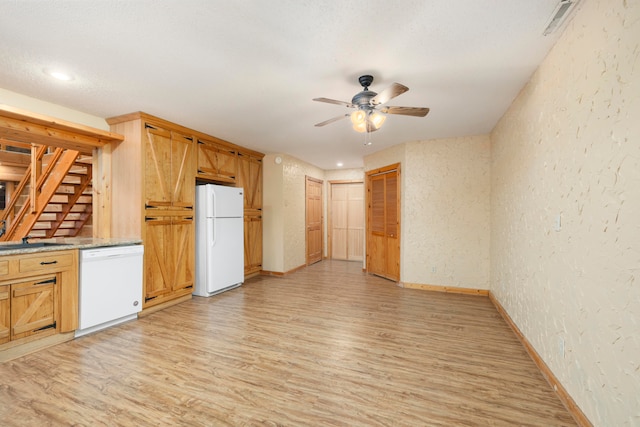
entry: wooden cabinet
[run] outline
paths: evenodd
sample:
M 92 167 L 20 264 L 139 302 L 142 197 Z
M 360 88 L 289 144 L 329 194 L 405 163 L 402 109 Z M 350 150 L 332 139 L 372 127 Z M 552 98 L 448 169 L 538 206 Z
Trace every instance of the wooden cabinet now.
M 11 319 L 10 304 L 10 285 L 4 285 L 0 287 L 0 344 L 8 342 L 10 338 L 10 323 Z
M 236 184 L 237 187 L 243 187 L 244 193 L 244 223 L 245 277 L 259 273 L 262 268 L 262 190 L 262 157 L 251 153 L 240 151 L 238 155 L 238 172 Z
M 194 249 L 193 216 L 187 217 L 146 217 L 145 258 L 146 262 L 145 277 L 145 300 L 147 305 L 155 299 L 165 300 L 175 294 L 191 293 L 195 278 L 194 265 Z
M 57 279 L 55 275 L 49 275 L 11 285 L 11 331 L 10 329 L 11 341 L 25 337 L 44 334 L 49 329 L 56 329 L 57 325 L 56 304 L 55 305 L 57 286 Z
M 225 183 L 235 183 L 238 170 L 237 155 L 237 151 L 233 148 L 211 140 L 202 138 L 198 138 L 197 143 L 197 178 L 202 179 Z
M 244 219 L 244 257 L 245 275 L 252 275 L 260 272 L 262 268 L 262 217 L 260 213 L 255 214 L 245 214 Z
M 168 207 L 193 209 L 195 197 L 193 166 L 192 160 L 193 156 L 193 138 L 179 132 L 162 129 L 145 122 L 145 145 L 144 149 L 145 157 L 144 195 L 146 208 Z
M 196 145 L 194 135 L 187 129 L 143 113 L 137 113 L 108 119 L 111 129 L 125 135 L 125 141 L 112 148 L 108 155 L 111 178 L 111 209 L 102 215 L 110 218 L 109 224 L 99 237 L 141 237 L 145 246 L 144 263 L 144 297 L 143 310 L 190 297 L 194 283 L 195 271 L 195 224 L 194 219 L 196 164 Z
M 125 136 L 125 141 L 105 148 L 101 153 L 101 165 L 108 177 L 103 179 L 95 191 L 108 201 L 104 210 L 98 213 L 99 220 L 94 223 L 98 237 L 142 237 L 145 247 L 145 298 L 144 309 L 178 299 L 191 293 L 195 275 L 195 228 L 193 218 L 196 181 L 233 185 L 244 188 L 245 241 L 245 276 L 260 272 L 262 265 L 262 162 L 263 154 L 144 113 L 134 113 L 107 119 L 112 131 Z
M 0 360 L 5 360 L 6 349 L 16 348 L 22 344 L 61 333 L 71 332 L 78 328 L 78 259 L 77 250 L 58 251 L 4 256 L 0 257 L 0 269 Z

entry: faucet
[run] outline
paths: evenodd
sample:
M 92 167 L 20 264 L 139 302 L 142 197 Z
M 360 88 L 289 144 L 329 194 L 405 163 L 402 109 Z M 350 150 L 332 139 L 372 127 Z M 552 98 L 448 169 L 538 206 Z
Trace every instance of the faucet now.
M 0 220 L 1 225 L 0 228 L 0 237 L 4 235 L 6 232 L 6 220 Z
M 28 239 L 32 237 L 30 236 L 26 236 L 22 238 L 22 244 L 29 244 Z

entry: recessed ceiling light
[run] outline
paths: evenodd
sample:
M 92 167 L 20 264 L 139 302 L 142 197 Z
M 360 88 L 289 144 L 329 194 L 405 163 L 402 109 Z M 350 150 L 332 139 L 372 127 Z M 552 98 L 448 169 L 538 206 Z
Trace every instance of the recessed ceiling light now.
M 44 72 L 48 75 L 56 79 L 63 81 L 70 81 L 74 79 L 72 75 L 64 71 L 56 69 L 45 69 Z
M 335 165 L 338 167 L 342 167 L 343 165 L 343 163 L 341 162 L 339 162 Z

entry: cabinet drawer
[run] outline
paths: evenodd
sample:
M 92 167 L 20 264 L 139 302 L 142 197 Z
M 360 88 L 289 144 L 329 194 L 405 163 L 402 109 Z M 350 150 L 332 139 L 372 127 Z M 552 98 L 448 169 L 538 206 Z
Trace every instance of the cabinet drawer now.
M 19 264 L 19 270 L 21 273 L 47 270 L 53 269 L 54 270 L 60 270 L 61 268 L 73 266 L 73 254 L 68 253 L 57 254 L 53 253 L 50 255 L 40 254 L 36 257 L 32 257 L 20 259 Z

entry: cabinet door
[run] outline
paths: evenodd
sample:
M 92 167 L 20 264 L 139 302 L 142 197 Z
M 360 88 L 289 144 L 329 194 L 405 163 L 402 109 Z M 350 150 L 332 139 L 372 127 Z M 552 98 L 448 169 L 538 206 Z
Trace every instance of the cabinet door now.
M 239 153 L 238 160 L 238 178 L 236 182 L 236 187 L 243 187 L 244 191 L 244 209 L 254 209 L 258 210 L 262 208 L 262 160 L 259 158 Z
M 173 207 L 189 208 L 193 208 L 195 204 L 195 174 L 194 159 L 195 155 L 193 138 L 171 131 L 171 203 Z
M 145 246 L 144 257 L 144 294 L 145 304 L 150 301 L 160 296 L 170 293 L 172 289 L 171 283 L 174 271 L 171 265 L 172 247 L 172 231 L 171 218 L 167 217 L 151 217 L 147 216 L 145 219 L 145 237 L 144 242 Z
M 171 171 L 172 167 L 171 160 L 172 153 L 171 144 L 171 132 L 146 125 L 145 151 L 144 192 L 145 205 L 149 207 L 159 207 L 171 205 L 173 191 L 171 177 Z
M 145 154 L 145 206 L 150 207 L 184 207 L 193 208 L 195 199 L 195 182 L 193 138 L 178 133 L 169 131 L 146 125 Z
M 11 323 L 10 314 L 10 285 L 0 286 L 0 344 L 10 341 L 10 321 Z
M 172 282 L 172 290 L 176 291 L 188 288 L 194 286 L 195 268 L 195 234 L 194 221 L 193 217 L 180 217 L 172 219 L 173 244 L 172 264 L 174 267 L 174 278 Z
M 11 285 L 11 340 L 14 340 L 46 332 L 51 329 L 56 329 L 55 296 L 56 275 L 47 277 L 44 277 L 39 280 L 33 280 Z
M 145 279 L 144 284 L 145 305 L 153 305 L 155 299 L 182 291 L 181 294 L 190 293 L 184 289 L 193 288 L 195 273 L 195 233 L 193 216 L 183 217 L 153 217 L 147 216 L 146 220 L 144 266 Z
M 262 267 L 262 219 L 261 215 L 246 215 L 244 218 L 244 253 L 245 275 L 246 275 L 261 271 Z
M 198 140 L 197 169 L 197 176 L 203 178 L 222 182 L 235 183 L 237 171 L 237 155 L 235 151 L 215 144 L 211 142 L 207 141 Z

